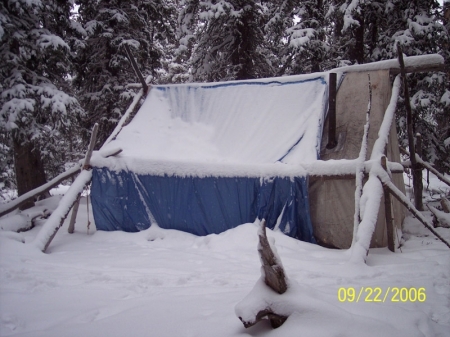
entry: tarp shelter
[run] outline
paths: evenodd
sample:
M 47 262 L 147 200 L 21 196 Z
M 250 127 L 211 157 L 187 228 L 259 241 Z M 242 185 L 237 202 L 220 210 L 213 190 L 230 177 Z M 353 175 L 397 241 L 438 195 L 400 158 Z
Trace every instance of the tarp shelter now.
M 372 94 L 367 157 L 363 160 L 368 160 L 391 97 L 391 83 L 389 70 L 368 70 L 341 74 L 336 106 L 338 145 L 332 149 L 326 149 L 327 133 L 322 131 L 328 124 L 325 114 L 328 107 L 328 73 L 294 76 L 273 79 L 209 84 L 194 84 L 154 86 L 131 122 L 122 129 L 118 128 L 102 150 L 124 149 L 118 156 L 106 158 L 97 155 L 93 159 L 92 205 L 97 228 L 101 230 L 139 231 L 148 228 L 153 222 L 164 228 L 178 229 L 199 235 L 219 233 L 244 223 L 265 218 L 269 228 L 278 228 L 292 237 L 337 248 L 349 248 L 352 242 L 355 206 L 355 175 L 369 100 L 369 76 Z M 372 240 L 372 247 L 387 246 L 384 207 L 380 207 L 377 225 Z M 395 124 L 392 123 L 386 154 L 390 162 L 400 162 Z M 400 230 L 405 212 L 397 201 L 393 201 L 393 217 L 396 228 Z M 404 190 L 402 175 L 397 173 L 392 179 L 399 189 Z
M 106 158 L 97 155 L 91 160 L 94 167 L 91 193 L 93 209 L 97 229 L 135 231 L 143 230 L 156 223 L 163 228 L 177 229 L 200 235 L 219 233 L 242 224 L 265 218 L 269 228 L 278 228 L 288 235 L 309 242 L 314 242 L 309 206 L 307 171 L 300 164 L 316 162 L 319 154 L 324 119 L 327 103 L 327 73 L 273 79 L 207 84 L 193 84 L 153 86 L 137 114 L 102 150 L 123 149 L 118 156 Z

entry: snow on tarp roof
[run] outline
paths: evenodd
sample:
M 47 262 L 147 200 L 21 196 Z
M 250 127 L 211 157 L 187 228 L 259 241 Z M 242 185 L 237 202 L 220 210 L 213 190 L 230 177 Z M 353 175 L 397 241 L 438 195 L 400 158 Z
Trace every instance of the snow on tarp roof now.
M 104 166 L 117 171 L 130 170 L 141 174 L 211 176 L 264 176 L 271 175 L 298 176 L 306 173 L 298 164 L 317 161 L 320 144 L 325 108 L 327 104 L 327 73 L 246 81 L 238 81 L 203 84 L 189 84 L 153 86 L 145 101 L 133 120 L 119 132 L 115 139 L 105 145 L 101 150 L 110 150 L 118 147 L 124 150 L 119 156 L 105 159 L 98 155 L 94 156 L 92 160 L 93 165 L 100 167 Z

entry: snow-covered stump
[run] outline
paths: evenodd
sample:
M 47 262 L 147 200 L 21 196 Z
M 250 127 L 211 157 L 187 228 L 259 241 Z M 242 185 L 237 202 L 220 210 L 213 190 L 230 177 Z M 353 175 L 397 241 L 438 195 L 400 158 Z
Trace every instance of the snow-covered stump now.
M 261 269 L 261 277 L 252 291 L 245 299 L 237 304 L 235 310 L 238 317 L 242 322 L 245 328 L 251 327 L 261 320 L 266 319 L 270 321 L 272 328 L 278 328 L 287 320 L 288 315 L 278 312 L 276 308 L 272 307 L 271 300 L 264 297 L 273 297 L 273 291 L 281 295 L 286 292 L 288 288 L 288 284 L 286 275 L 280 259 L 275 250 L 273 250 L 267 238 L 265 220 L 261 220 L 260 227 L 258 233 L 259 239 L 258 252 L 260 256 L 262 266 Z M 264 288 L 261 292 L 254 290 L 258 288 Z

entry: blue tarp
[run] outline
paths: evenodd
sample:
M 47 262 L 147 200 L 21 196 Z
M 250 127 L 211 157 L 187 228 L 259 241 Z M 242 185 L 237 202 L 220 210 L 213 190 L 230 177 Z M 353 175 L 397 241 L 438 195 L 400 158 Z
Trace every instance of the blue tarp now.
M 309 211 L 307 177 L 276 177 L 269 179 L 246 177 L 181 177 L 173 176 L 141 175 L 128 171 L 115 172 L 105 168 L 94 168 L 91 195 L 96 227 L 100 230 L 121 230 L 132 232 L 148 229 L 153 220 L 162 228 L 182 230 L 197 235 L 205 235 L 213 233 L 220 233 L 244 223 L 253 222 L 257 218 L 267 220 L 267 227 L 273 229 L 279 220 L 279 229 L 288 235 L 309 242 L 314 242 Z

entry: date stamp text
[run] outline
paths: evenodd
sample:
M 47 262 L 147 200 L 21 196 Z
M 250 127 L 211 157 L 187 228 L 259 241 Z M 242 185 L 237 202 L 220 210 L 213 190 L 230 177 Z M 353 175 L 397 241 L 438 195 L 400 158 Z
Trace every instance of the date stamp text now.
M 383 289 L 380 287 L 361 287 L 360 289 L 356 289 L 353 287 L 342 287 L 338 289 L 338 300 L 341 302 L 376 302 L 380 303 L 389 302 L 426 302 L 426 288 L 406 287 L 388 287 L 387 289 Z

